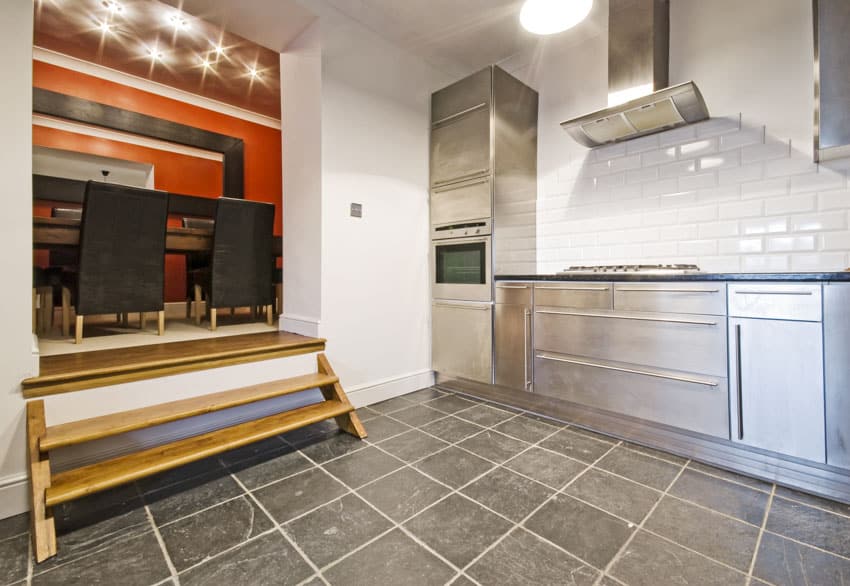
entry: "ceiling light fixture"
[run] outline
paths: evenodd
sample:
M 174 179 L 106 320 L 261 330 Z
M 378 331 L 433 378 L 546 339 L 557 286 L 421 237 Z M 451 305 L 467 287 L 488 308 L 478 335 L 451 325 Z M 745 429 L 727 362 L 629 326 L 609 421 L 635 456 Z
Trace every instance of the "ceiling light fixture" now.
M 148 55 L 152 61 L 162 61 L 164 57 L 163 53 L 155 47 L 149 48 L 147 50 Z
M 223 46 L 219 43 L 220 44 L 214 44 L 214 51 L 216 52 L 217 56 L 221 56 L 224 54 L 225 50 Z
M 104 33 L 108 33 L 112 32 L 112 25 L 109 23 L 105 21 L 100 21 L 97 25 L 100 30 Z
M 562 32 L 578 24 L 586 18 L 592 8 L 593 0 L 526 0 L 522 7 L 520 14 L 520 21 L 523 27 L 530 32 L 540 35 L 548 35 Z
M 119 14 L 124 12 L 124 6 L 115 0 L 105 0 L 101 3 L 112 13 Z
M 255 68 L 257 67 L 251 67 L 249 68 L 249 72 L 250 74 L 252 79 L 255 79 L 260 76 L 260 72 Z
M 211 68 L 212 64 L 210 60 L 206 57 L 200 57 L 201 63 L 205 70 Z
M 168 17 L 168 21 L 173 25 L 175 29 L 182 30 L 188 30 L 190 27 L 189 22 L 178 13 L 173 13 Z

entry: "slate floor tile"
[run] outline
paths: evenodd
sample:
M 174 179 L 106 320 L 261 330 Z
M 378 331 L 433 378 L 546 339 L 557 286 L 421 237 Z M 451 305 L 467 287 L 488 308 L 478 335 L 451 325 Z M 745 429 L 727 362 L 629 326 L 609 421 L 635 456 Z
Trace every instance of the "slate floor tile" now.
M 279 532 L 273 531 L 226 552 L 201 564 L 181 574 L 180 579 L 181 586 L 223 586 L 244 585 L 259 586 L 280 585 L 285 586 L 298 584 L 309 577 L 313 572 L 307 563 Z
M 640 530 L 635 537 L 617 559 L 610 572 L 612 576 L 631 586 L 680 586 L 684 585 L 703 586 L 744 586 L 747 582 L 747 576 L 728 568 L 660 538 Z
M 323 573 L 329 583 L 342 586 L 359 585 L 400 585 L 435 586 L 445 584 L 456 572 L 433 554 L 418 544 L 397 528 L 349 556 Z
M 772 487 L 771 483 L 760 480 L 719 468 L 700 463 L 701 462 L 692 461 L 688 464 L 688 468 L 725 479 L 732 482 L 736 482 L 753 488 L 767 492 L 771 491 Z
M 404 465 L 402 461 L 374 447 L 370 447 L 322 465 L 326 471 L 351 488 L 357 488 L 367 483 L 391 472 Z
M 597 571 L 581 563 L 580 561 L 547 543 L 522 528 L 517 528 L 468 569 L 468 573 L 481 584 L 498 584 L 504 586 L 551 585 L 576 586 L 589 586 L 593 584 L 598 575 Z
M 344 486 L 324 471 L 318 468 L 314 468 L 281 481 L 256 490 L 253 494 L 278 523 L 283 523 L 314 508 L 322 505 L 343 495 L 347 490 Z
M 564 429 L 540 443 L 541 447 L 555 451 L 569 457 L 586 462 L 591 463 L 603 456 L 612 446 L 611 444 L 602 442 L 584 435 L 576 433 L 569 429 Z
M 310 468 L 314 465 L 299 452 L 290 446 L 248 459 L 242 460 L 230 466 L 229 470 L 250 490 L 287 477 Z
M 643 526 L 649 530 L 709 557 L 746 572 L 751 562 L 759 532 L 759 528 L 671 497 L 666 495 Z
M 497 463 L 502 463 L 506 461 L 529 447 L 529 444 L 509 436 L 491 430 L 487 430 L 474 436 L 469 437 L 458 444 L 458 446 L 472 452 L 481 457 Z
M 441 555 L 461 569 L 511 528 L 510 522 L 485 509 L 476 503 L 459 495 L 454 494 L 432 506 L 405 523 L 406 528 Z
M 336 560 L 391 528 L 393 524 L 377 512 L 360 498 L 351 493 L 339 499 L 335 500 L 314 511 L 287 524 L 284 529 L 306 555 L 320 568 Z
M 33 586 L 51 585 L 64 586 L 89 586 L 93 584 L 131 586 L 148 586 L 169 578 L 170 572 L 158 542 L 154 534 L 150 532 L 137 537 L 116 543 L 53 569 L 33 576 L 32 582 Z
M 812 545 L 845 557 L 850 557 L 850 518 L 837 515 L 799 503 L 782 499 L 774 499 L 768 517 L 766 530 Z
M 358 493 L 369 502 L 395 521 L 402 522 L 438 500 L 449 493 L 449 489 L 425 476 L 412 468 L 406 467 L 359 489 Z
M 776 486 L 775 496 L 791 500 L 819 508 L 824 509 L 837 514 L 850 517 L 850 504 L 846 504 L 812 495 L 784 487 Z
M 431 408 L 437 409 L 447 414 L 451 414 L 476 406 L 476 403 L 465 399 L 456 395 L 449 395 L 427 402 L 426 405 Z
M 597 440 L 598 441 L 611 444 L 618 443 L 620 440 L 610 436 L 587 429 L 573 425 L 569 425 L 569 430 L 573 433 Z
M 185 518 L 160 528 L 160 532 L 172 561 L 178 573 L 208 558 L 218 554 L 247 540 L 273 528 L 274 524 L 249 497 L 243 496 Z
M 685 470 L 669 490 L 671 494 L 759 526 L 762 524 L 769 498 L 768 494 L 691 470 Z
M 479 404 L 456 415 L 460 418 L 484 427 L 490 427 L 511 418 L 515 416 L 515 413 L 493 407 L 489 405 Z
M 454 488 L 460 487 L 492 468 L 493 464 L 473 454 L 455 447 L 451 447 L 447 449 L 432 455 L 414 464 L 416 468 L 428 475 Z
M 762 537 L 753 572 L 754 575 L 778 586 L 790 586 L 803 585 L 812 586 L 819 585 L 824 586 L 850 584 L 850 560 L 832 555 L 766 532 Z
M 518 415 L 495 426 L 495 430 L 513 437 L 520 440 L 530 443 L 535 443 L 556 432 L 558 428 L 523 415 Z
M 631 450 L 659 459 L 675 464 L 682 465 L 687 463 L 688 459 L 665 451 L 629 442 L 624 442 L 623 446 Z
M 284 433 L 280 437 L 287 443 L 291 445 L 300 446 L 315 443 L 327 438 L 341 433 L 338 426 L 334 420 L 325 420 L 311 425 Z
M 400 434 L 410 429 L 410 427 L 400 422 L 385 416 L 380 416 L 371 420 L 368 427 L 367 425 L 368 440 L 373 443 L 379 442 Z
M 0 520 L 0 540 L 19 535 L 28 531 L 30 523 L 30 517 L 28 513 L 24 513 Z
M 639 524 L 661 497 L 662 493 L 649 488 L 592 468 L 579 477 L 565 489 L 566 493 L 598 507 L 612 514 Z
M 400 396 L 382 402 L 369 405 L 369 409 L 383 414 L 387 414 L 409 407 L 414 404 L 405 397 L 404 396 Z
M 554 543 L 595 567 L 604 568 L 630 536 L 633 530 L 623 521 L 565 495 L 559 495 L 548 502 L 524 524 L 527 529 Z
M 369 444 L 347 433 L 336 431 L 333 435 L 317 440 L 309 440 L 305 443 L 295 444 L 300 450 L 303 455 L 315 462 L 320 464 L 341 456 L 355 452 L 367 448 Z
M 508 468 L 556 489 L 560 489 L 581 472 L 587 468 L 587 464 L 538 447 L 534 447 L 516 456 L 504 464 Z
M 436 420 L 446 417 L 446 413 L 429 407 L 422 404 L 417 404 L 392 413 L 392 417 L 409 425 L 415 427 L 421 426 Z
M 214 457 L 195 462 L 152 476 L 139 480 L 138 485 L 142 492 L 152 492 L 164 489 L 177 484 L 184 484 L 200 477 L 227 476 L 227 472 L 219 459 Z
M 282 441 L 280 437 L 276 436 L 271 438 L 257 442 L 226 452 L 220 456 L 221 461 L 226 467 L 234 465 L 244 460 L 253 459 L 263 455 L 287 450 L 291 451 L 286 442 Z
M 464 488 L 461 492 L 480 503 L 514 521 L 519 522 L 552 495 L 554 491 L 534 481 L 530 480 L 502 467 L 498 467 Z
M 28 569 L 29 543 L 30 539 L 28 534 L 24 533 L 14 537 L 8 538 L 0 542 L 0 584 L 11 584 L 21 580 L 27 577 Z
M 421 430 L 450 443 L 455 443 L 475 434 L 481 432 L 484 428 L 475 424 L 460 419 L 455 417 L 447 417 L 428 424 L 421 427 Z
M 424 403 L 444 396 L 448 396 L 448 394 L 435 388 L 427 388 L 404 395 L 405 400 L 415 403 Z
M 447 443 L 418 430 L 411 430 L 400 435 L 384 441 L 380 445 L 381 449 L 409 463 L 413 462 L 447 447 Z
M 630 479 L 634 481 L 659 490 L 667 489 L 681 469 L 681 465 L 664 461 L 618 446 L 603 458 L 596 466 L 600 468 Z
M 144 494 L 145 500 L 156 523 L 161 525 L 192 514 L 245 493 L 230 475 L 223 476 L 215 475 L 210 477 L 197 477 L 180 484 L 173 484 L 164 489 Z
M 363 423 L 381 415 L 379 412 L 369 409 L 369 407 L 361 407 L 356 410 L 357 414 Z

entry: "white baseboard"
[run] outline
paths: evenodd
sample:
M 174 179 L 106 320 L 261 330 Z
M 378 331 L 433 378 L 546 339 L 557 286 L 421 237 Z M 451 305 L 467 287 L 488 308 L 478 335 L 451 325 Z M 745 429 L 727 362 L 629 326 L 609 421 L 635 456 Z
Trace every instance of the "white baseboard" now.
M 0 480 L 0 520 L 29 511 L 28 477 L 25 473 L 6 477 Z
M 355 407 L 362 407 L 416 391 L 434 385 L 434 372 L 430 369 L 424 370 L 357 386 L 345 388 L 347 395 Z
M 319 337 L 319 327 L 320 323 L 318 319 L 302 316 L 282 314 L 280 318 L 279 323 L 279 330 L 289 332 L 311 337 Z

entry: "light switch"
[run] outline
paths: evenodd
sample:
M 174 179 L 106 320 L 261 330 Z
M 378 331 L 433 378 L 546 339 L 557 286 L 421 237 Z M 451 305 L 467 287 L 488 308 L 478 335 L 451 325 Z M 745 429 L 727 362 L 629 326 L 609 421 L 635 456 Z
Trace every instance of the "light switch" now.
M 362 204 L 358 203 L 350 203 L 350 213 L 351 217 L 362 218 Z

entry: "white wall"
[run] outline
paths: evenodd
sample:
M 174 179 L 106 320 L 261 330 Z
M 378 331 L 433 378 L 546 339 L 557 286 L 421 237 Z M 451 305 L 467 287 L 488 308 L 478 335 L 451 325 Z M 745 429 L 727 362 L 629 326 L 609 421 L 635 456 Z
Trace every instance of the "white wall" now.
M 538 271 L 553 272 L 574 264 L 694 262 L 709 271 L 842 270 L 850 261 L 850 192 L 846 191 L 846 160 L 818 168 L 811 163 L 813 100 L 812 20 L 810 3 L 797 0 L 711 0 L 671 0 L 671 84 L 694 79 L 702 90 L 715 121 L 591 152 L 578 145 L 558 126 L 561 121 L 603 107 L 607 102 L 607 30 L 566 49 L 551 50 L 544 41 L 533 58 L 514 59 L 503 66 L 540 91 L 538 218 Z
M 0 70 L 4 75 L 3 107 L 0 111 L 0 126 L 3 132 L 5 147 L 0 158 L 0 175 L 4 184 L 3 212 L 0 216 L 0 249 L 3 255 L 2 270 L 5 286 L 0 289 L 0 323 L 2 327 L 2 344 L 0 348 L 0 518 L 19 512 L 26 506 L 25 492 L 20 491 L 21 480 L 25 478 L 24 403 L 20 394 L 20 381 L 32 374 L 31 297 L 30 283 L 32 279 L 31 256 L 32 177 L 31 129 L 32 63 L 32 29 L 33 5 L 30 0 L 13 0 L 5 3 L 0 21 Z

